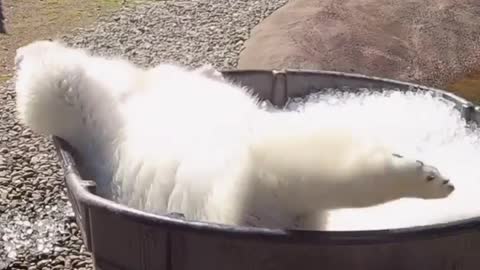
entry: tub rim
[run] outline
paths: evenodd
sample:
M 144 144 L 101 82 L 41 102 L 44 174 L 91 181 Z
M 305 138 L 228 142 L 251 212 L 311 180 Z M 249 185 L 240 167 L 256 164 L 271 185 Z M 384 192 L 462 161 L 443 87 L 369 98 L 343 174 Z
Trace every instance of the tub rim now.
M 92 181 L 81 178 L 69 149 L 68 143 L 57 137 L 52 137 L 53 142 L 64 171 L 64 179 L 66 186 L 73 198 L 68 198 L 73 207 L 72 199 L 88 208 L 94 208 L 104 210 L 116 215 L 122 215 L 126 218 L 147 226 L 155 226 L 156 229 L 161 227 L 169 232 L 191 232 L 206 235 L 212 235 L 232 239 L 236 238 L 271 241 L 276 241 L 287 244 L 291 244 L 346 245 L 389 243 L 446 237 L 480 230 L 480 216 L 476 217 L 428 225 L 391 229 L 358 230 L 344 231 L 274 229 L 255 227 L 226 225 L 199 221 L 191 221 L 165 215 L 157 215 L 141 211 L 103 198 L 89 191 L 89 185 Z M 279 70 L 221 70 L 225 74 L 267 73 L 274 76 L 278 74 L 291 74 L 300 73 L 336 76 L 347 78 L 363 79 L 410 87 L 423 90 L 427 90 L 439 93 L 451 100 L 473 109 L 478 110 L 472 102 L 443 90 L 406 82 L 358 74 L 332 71 L 291 69 Z M 76 210 L 74 215 L 81 215 Z

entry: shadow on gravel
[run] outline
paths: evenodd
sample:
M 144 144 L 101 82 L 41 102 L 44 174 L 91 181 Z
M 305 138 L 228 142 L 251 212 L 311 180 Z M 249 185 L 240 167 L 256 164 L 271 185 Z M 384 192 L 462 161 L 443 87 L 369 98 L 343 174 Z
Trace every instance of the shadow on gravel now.
M 5 25 L 4 24 L 4 18 L 5 20 L 3 13 L 3 5 L 2 0 L 0 0 L 0 33 L 6 33 Z

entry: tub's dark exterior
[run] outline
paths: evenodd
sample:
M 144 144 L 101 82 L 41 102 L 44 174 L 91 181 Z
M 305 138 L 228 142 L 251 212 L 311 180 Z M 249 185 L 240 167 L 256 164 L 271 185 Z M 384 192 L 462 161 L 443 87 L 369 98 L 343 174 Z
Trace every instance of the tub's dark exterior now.
M 350 270 L 363 269 L 370 270 L 459 269 L 480 270 L 480 218 L 433 226 L 394 230 L 342 232 L 302 231 L 288 231 L 241 227 L 235 227 L 185 221 L 171 217 L 152 215 L 122 206 L 94 195 L 94 185 L 80 177 L 66 144 L 55 137 L 55 142 L 64 167 L 67 189 L 87 246 L 92 253 L 97 269 L 107 270 L 194 269 L 200 270 L 227 269 L 245 270 L 250 269 L 297 269 Z M 225 71 L 225 75 L 242 84 L 253 88 L 263 98 L 269 99 L 276 105 L 284 104 L 288 96 L 298 96 L 328 88 L 391 88 L 402 90 L 431 90 L 455 102 L 466 118 L 471 121 L 480 121 L 480 110 L 468 101 L 443 91 L 401 82 L 345 73 L 288 70 L 290 71 Z

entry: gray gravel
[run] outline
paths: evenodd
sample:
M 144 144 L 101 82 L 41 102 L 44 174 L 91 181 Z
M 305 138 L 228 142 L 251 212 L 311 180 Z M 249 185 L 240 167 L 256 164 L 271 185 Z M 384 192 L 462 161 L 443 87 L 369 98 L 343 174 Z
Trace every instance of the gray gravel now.
M 91 259 L 83 244 L 69 204 L 65 194 L 65 188 L 62 181 L 62 173 L 52 145 L 48 139 L 34 135 L 15 121 L 15 96 L 12 82 L 7 82 L 0 90 L 0 269 L 92 269 Z M 203 63 L 210 63 L 219 68 L 235 68 L 240 50 L 253 26 L 288 0 L 204 0 L 178 1 L 162 1 L 127 7 L 113 15 L 100 20 L 95 27 L 88 29 L 80 29 L 62 39 L 75 46 L 89 48 L 102 55 L 122 54 L 137 64 L 148 66 L 165 61 L 172 61 L 191 66 L 197 66 Z

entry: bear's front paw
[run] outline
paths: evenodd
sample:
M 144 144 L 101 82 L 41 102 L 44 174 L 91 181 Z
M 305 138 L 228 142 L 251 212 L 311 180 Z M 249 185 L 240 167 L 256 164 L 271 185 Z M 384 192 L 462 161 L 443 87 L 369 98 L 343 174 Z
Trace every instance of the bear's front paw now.
M 424 162 L 420 160 L 411 160 L 397 154 L 392 154 L 394 158 L 400 161 L 401 166 L 407 173 L 404 175 L 409 178 L 409 182 L 413 180 L 412 184 L 418 193 L 418 196 L 424 198 L 441 198 L 446 197 L 452 193 L 455 189 L 454 185 L 451 182 L 448 178 L 441 174 L 441 173 L 436 167 L 429 165 Z

